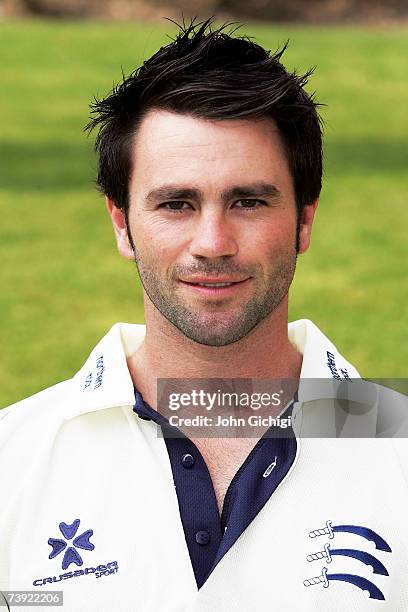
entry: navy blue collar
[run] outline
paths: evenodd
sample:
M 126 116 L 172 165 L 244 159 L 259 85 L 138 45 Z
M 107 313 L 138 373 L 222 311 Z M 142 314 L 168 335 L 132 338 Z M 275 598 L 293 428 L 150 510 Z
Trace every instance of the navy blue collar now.
M 139 392 L 135 389 L 135 404 L 133 410 L 140 418 L 151 420 L 161 427 L 169 456 L 182 524 L 189 553 L 198 588 L 202 586 L 215 567 L 266 504 L 280 483 L 284 480 L 294 461 L 297 450 L 296 439 L 292 431 L 285 430 L 284 436 L 279 428 L 273 427 L 264 433 L 236 473 L 227 490 L 220 516 L 213 484 L 206 464 L 197 446 L 176 427 L 170 425 L 167 419 L 147 404 Z M 290 415 L 293 407 L 293 401 L 281 417 Z M 171 431 L 171 436 L 165 436 Z M 271 524 L 271 529 L 277 527 Z

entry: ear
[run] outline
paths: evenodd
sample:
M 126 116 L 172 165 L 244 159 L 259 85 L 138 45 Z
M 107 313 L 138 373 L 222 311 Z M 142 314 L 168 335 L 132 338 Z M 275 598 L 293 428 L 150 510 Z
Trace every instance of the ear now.
M 129 240 L 124 211 L 119 209 L 111 199 L 105 197 L 108 212 L 111 218 L 118 250 L 121 256 L 127 259 L 134 259 L 134 253 Z
M 300 254 L 305 252 L 309 248 L 314 217 L 318 203 L 318 199 L 317 199 L 311 203 L 304 206 L 301 214 L 301 218 L 299 232 L 299 248 L 298 253 Z

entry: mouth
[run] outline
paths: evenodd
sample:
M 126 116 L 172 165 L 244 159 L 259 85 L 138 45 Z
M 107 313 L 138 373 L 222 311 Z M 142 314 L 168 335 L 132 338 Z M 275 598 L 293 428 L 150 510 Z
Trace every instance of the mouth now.
M 192 281 L 188 281 L 179 279 L 180 284 L 197 293 L 209 297 L 213 296 L 218 297 L 225 297 L 233 294 L 239 290 L 251 280 L 251 277 L 240 280 L 230 280 L 226 279 L 218 280 L 207 280 L 201 279 Z

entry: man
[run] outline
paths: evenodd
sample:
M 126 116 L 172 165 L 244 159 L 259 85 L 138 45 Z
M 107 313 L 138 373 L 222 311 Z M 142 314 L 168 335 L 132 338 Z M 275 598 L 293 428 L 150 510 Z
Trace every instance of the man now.
M 76 376 L 4 411 L 1 428 L 0 589 L 62 590 L 66 610 L 124 611 L 231 610 L 408 610 L 404 564 L 408 563 L 405 513 L 407 494 L 400 451 L 387 440 L 311 439 L 265 435 L 255 438 L 179 437 L 157 406 L 157 384 L 160 379 L 350 379 L 359 375 L 311 321 L 303 320 L 288 324 L 288 295 L 298 255 L 307 251 L 322 181 L 321 134 L 315 101 L 302 89 L 308 79 L 288 73 L 280 62 L 282 52 L 272 55 L 246 38 L 234 38 L 221 29 L 212 31 L 209 23 L 184 27 L 174 41 L 159 51 L 103 100 L 95 103 L 91 128 L 98 127 L 99 185 L 105 195 L 120 255 L 136 262 L 144 290 L 146 326 L 117 324 L 99 343 Z M 301 386 L 287 409 L 296 417 L 302 404 Z

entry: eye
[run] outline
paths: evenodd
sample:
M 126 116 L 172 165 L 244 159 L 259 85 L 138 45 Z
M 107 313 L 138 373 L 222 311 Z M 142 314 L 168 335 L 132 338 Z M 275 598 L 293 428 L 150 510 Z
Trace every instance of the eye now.
M 241 205 L 237 207 L 246 210 L 255 210 L 260 208 L 266 205 L 266 204 L 267 203 L 262 200 L 254 199 L 242 199 L 236 202 L 236 204 Z
M 160 208 L 173 212 L 184 212 L 182 211 L 187 210 L 192 207 L 189 203 L 182 201 L 171 201 L 169 202 L 161 203 Z

